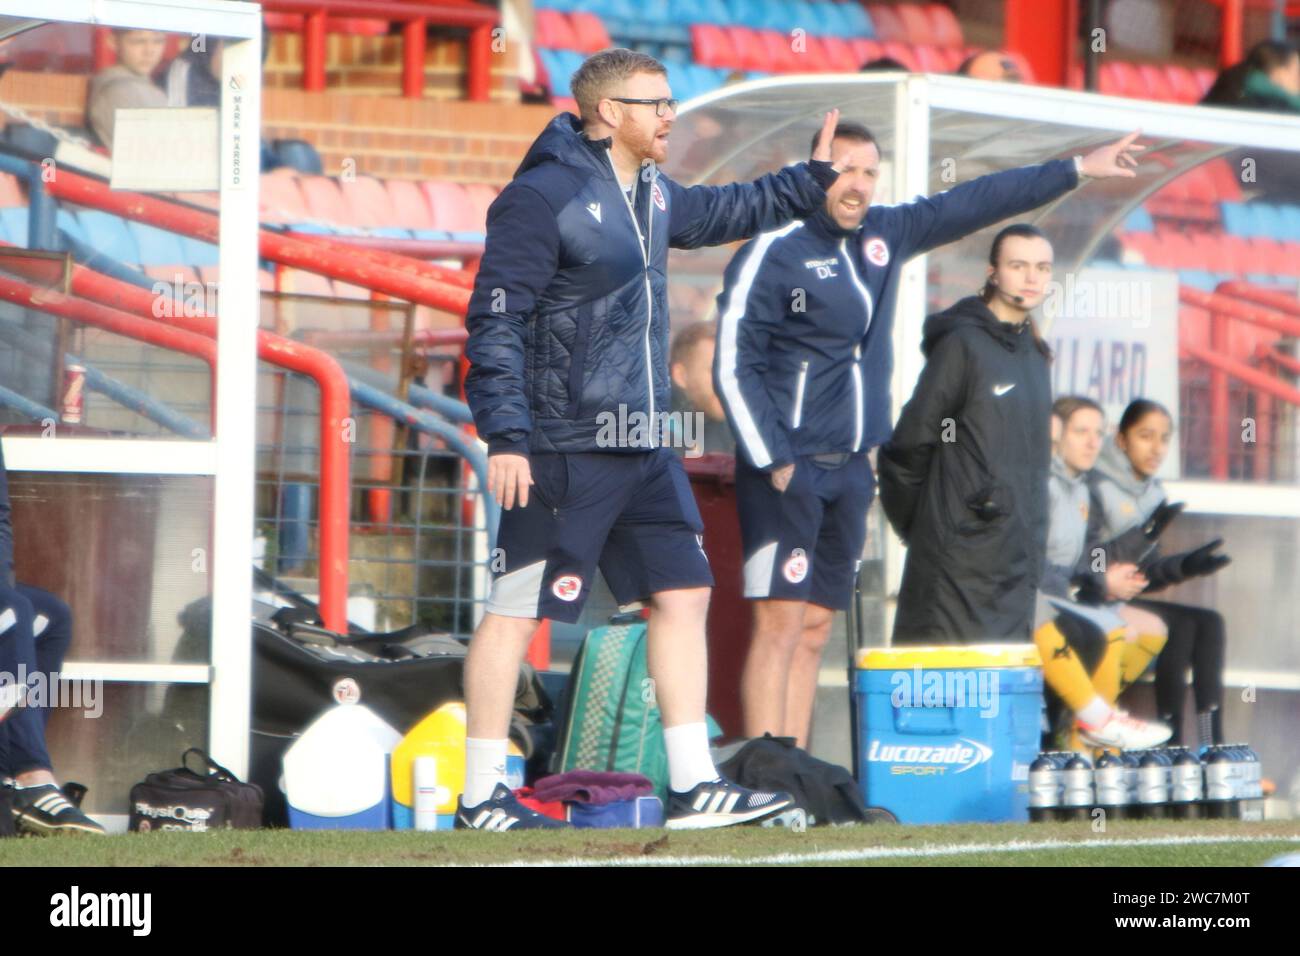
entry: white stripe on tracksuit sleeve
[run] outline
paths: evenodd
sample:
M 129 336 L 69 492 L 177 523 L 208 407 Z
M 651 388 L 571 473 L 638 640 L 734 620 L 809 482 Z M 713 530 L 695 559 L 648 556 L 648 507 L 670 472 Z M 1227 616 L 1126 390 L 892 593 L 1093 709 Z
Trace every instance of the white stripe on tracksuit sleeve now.
M 754 412 L 746 402 L 738 377 L 738 343 L 739 324 L 744 321 L 750 293 L 756 277 L 773 242 L 803 225 L 797 220 L 780 230 L 762 234 L 756 239 L 720 312 L 718 348 L 718 375 L 721 399 L 733 419 L 738 440 L 742 443 L 755 468 L 766 468 L 774 462 L 772 453 L 765 441 Z

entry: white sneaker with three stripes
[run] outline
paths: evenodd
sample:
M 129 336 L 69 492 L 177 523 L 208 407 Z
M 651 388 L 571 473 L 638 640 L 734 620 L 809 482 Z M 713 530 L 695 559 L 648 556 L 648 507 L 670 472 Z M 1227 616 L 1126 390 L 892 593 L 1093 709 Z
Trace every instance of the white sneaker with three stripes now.
M 667 829 L 702 829 L 723 827 L 758 821 L 777 814 L 795 805 L 789 793 L 752 790 L 721 778 L 713 781 L 701 783 L 685 794 L 670 790 L 666 823 Z

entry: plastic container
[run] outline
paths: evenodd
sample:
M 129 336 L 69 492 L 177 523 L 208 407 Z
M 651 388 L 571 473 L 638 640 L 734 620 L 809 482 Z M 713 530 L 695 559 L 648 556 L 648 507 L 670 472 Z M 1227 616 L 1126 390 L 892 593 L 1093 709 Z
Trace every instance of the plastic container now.
M 457 803 L 465 788 L 466 712 L 463 702 L 448 702 L 424 718 L 404 736 L 392 751 L 391 764 L 392 787 L 391 812 L 394 830 L 415 829 L 415 802 L 414 761 L 420 757 L 432 757 L 436 764 L 435 791 L 436 829 L 449 829 L 453 827 Z M 507 760 L 507 784 L 513 789 L 523 786 L 524 758 L 517 746 L 509 743 Z
M 860 784 L 867 804 L 887 808 L 905 823 L 1026 821 L 1029 817 L 1029 769 L 1037 757 L 1043 707 L 1041 661 L 1033 644 L 987 644 L 944 647 L 912 647 L 862 650 L 858 656 L 854 691 L 858 698 Z
M 362 704 L 340 704 L 319 716 L 286 752 L 283 761 L 283 776 L 290 826 L 295 829 L 388 829 L 391 823 L 389 765 L 390 755 L 402 738 L 398 732 Z

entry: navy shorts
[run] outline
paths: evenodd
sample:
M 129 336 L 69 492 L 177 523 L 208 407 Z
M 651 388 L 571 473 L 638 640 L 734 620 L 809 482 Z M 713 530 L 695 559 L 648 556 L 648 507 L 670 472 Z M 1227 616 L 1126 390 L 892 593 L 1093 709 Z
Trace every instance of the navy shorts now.
M 665 590 L 713 586 L 713 578 L 702 546 L 703 524 L 681 460 L 671 451 L 664 448 L 644 453 L 534 453 L 529 457 L 533 482 L 527 507 L 502 512 L 497 549 L 492 556 L 493 583 L 486 610 L 505 616 L 576 622 L 590 591 L 594 574 L 598 566 L 618 604 L 629 604 Z
M 772 487 L 770 474 L 753 468 L 738 457 L 736 468 L 737 504 L 745 559 L 744 596 L 748 598 L 806 601 L 834 610 L 848 609 L 866 540 L 866 517 L 874 495 L 875 479 L 866 455 L 856 455 L 838 467 L 826 467 L 807 457 L 798 457 L 792 478 L 784 493 Z

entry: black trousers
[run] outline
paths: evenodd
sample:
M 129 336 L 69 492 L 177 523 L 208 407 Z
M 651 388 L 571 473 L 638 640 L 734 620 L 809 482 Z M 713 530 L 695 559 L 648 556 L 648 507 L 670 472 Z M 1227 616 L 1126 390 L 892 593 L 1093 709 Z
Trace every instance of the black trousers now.
M 1168 629 L 1168 641 L 1156 661 L 1155 686 L 1157 708 L 1161 718 L 1169 721 L 1174 733 L 1171 744 L 1181 744 L 1181 725 L 1187 685 L 1187 670 L 1191 668 L 1194 699 L 1198 712 L 1215 711 L 1216 743 L 1221 735 L 1217 724 L 1221 720 L 1226 639 L 1224 619 L 1218 612 L 1205 608 L 1166 602 L 1138 599 L 1130 604 L 1150 611 L 1160 617 Z

